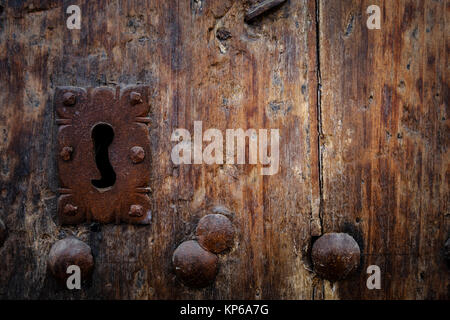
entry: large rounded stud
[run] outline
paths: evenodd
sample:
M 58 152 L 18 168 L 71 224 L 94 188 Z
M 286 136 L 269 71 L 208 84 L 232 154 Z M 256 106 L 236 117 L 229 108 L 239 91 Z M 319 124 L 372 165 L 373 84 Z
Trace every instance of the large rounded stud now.
M 315 272 L 321 277 L 331 281 L 335 281 L 343 279 L 358 268 L 360 260 L 360 249 L 353 237 L 345 233 L 329 233 L 320 237 L 314 244 L 312 250 L 312 260 Z
M 218 268 L 218 259 L 216 255 L 202 248 L 197 241 L 190 240 L 180 244 L 173 254 L 172 261 L 176 274 L 187 286 L 199 288 L 206 287 L 214 281 Z
M 229 248 L 233 245 L 234 229 L 230 220 L 225 216 L 221 214 L 210 214 L 203 217 L 199 222 L 196 230 L 196 234 L 199 244 L 205 249 L 214 253 L 219 253 Z
M 51 273 L 58 281 L 65 282 L 69 274 L 66 273 L 69 266 L 74 265 L 79 266 L 81 273 L 81 279 L 85 279 L 89 277 L 93 269 L 94 262 L 90 246 L 74 237 L 69 237 L 64 239 L 60 240 L 53 244 L 49 254 L 48 263 L 49 270 Z

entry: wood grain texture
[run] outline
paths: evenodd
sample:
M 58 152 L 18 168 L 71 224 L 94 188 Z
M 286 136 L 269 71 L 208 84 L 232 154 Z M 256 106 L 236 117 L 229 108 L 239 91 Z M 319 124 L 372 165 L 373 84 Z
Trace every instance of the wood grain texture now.
M 446 80 L 448 69 L 445 19 L 449 1 L 380 1 L 383 12 L 382 31 L 368 31 L 365 26 L 367 1 L 316 1 L 302 0 L 286 2 L 248 24 L 244 22 L 245 12 L 256 1 L 210 0 L 187 1 L 127 0 L 78 1 L 82 12 L 81 30 L 68 30 L 66 25 L 68 1 L 1 1 L 0 23 L 0 216 L 9 232 L 0 252 L 0 298 L 85 299 L 310 299 L 355 298 L 448 298 L 448 272 L 441 256 L 449 228 L 448 86 Z M 97 224 L 61 227 L 56 216 L 57 184 L 54 92 L 57 86 L 95 87 L 135 84 L 150 86 L 150 148 L 152 156 L 151 180 L 153 220 L 151 226 Z M 260 165 L 172 165 L 170 136 L 176 128 L 186 128 L 193 134 L 193 123 L 201 119 L 204 128 L 280 129 L 280 171 L 274 176 L 259 176 Z M 173 252 L 181 242 L 195 238 L 197 222 L 217 205 L 227 207 L 235 232 L 233 247 L 219 256 L 220 269 L 214 283 L 205 289 L 190 289 L 177 281 L 171 261 Z M 351 279 L 334 284 L 318 279 L 311 270 L 309 255 L 312 241 L 323 232 L 346 231 L 353 235 L 362 248 L 362 267 Z M 47 271 L 47 258 L 52 244 L 68 235 L 75 235 L 91 246 L 95 264 L 92 278 L 81 291 L 72 292 L 60 287 Z M 367 291 L 365 267 L 377 263 L 384 271 L 382 291 Z
M 450 279 L 443 255 L 443 247 L 449 231 L 449 167 L 448 72 L 448 26 L 445 22 L 449 12 L 449 1 L 322 1 L 320 3 L 320 61 L 322 80 L 321 110 L 323 134 L 320 143 L 323 162 L 323 232 L 348 231 L 359 241 L 363 254 L 361 274 L 337 284 L 340 298 L 437 299 L 449 298 Z M 382 290 L 367 290 L 365 270 L 371 264 L 379 265 L 382 271 Z M 372 4 L 380 5 L 382 16 L 381 30 L 367 30 L 365 9 Z M 325 297 L 334 294 L 326 292 Z
M 23 4 L 10 0 L 2 15 L 1 49 L 2 93 L 2 198 L 1 215 L 11 233 L 1 250 L 0 296 L 4 298 L 127 298 L 131 299 L 226 298 L 256 299 L 265 298 L 311 298 L 313 273 L 307 270 L 304 254 L 310 245 L 310 223 L 312 212 L 318 210 L 318 192 L 316 90 L 315 5 L 309 1 L 295 1 L 249 25 L 243 22 L 247 7 L 239 1 L 81 1 L 82 21 L 81 30 L 69 30 L 65 27 L 67 2 L 51 1 L 27 1 Z M 55 129 L 52 97 L 57 86 L 111 86 L 143 83 L 152 89 L 150 129 L 152 162 L 151 186 L 153 190 L 153 221 L 151 226 L 103 225 L 61 227 L 55 217 L 57 181 L 55 166 Z M 259 176 L 259 165 L 182 165 L 176 168 L 170 160 L 171 134 L 176 128 L 186 128 L 192 132 L 194 120 L 202 120 L 204 129 L 251 128 L 280 128 L 280 172 L 274 176 Z M 176 279 L 171 262 L 173 252 L 181 242 L 193 238 L 197 222 L 214 205 L 222 205 L 232 212 L 232 222 L 236 232 L 233 248 L 228 253 L 219 255 L 220 269 L 213 286 L 201 290 L 191 290 Z M 95 262 L 92 280 L 86 289 L 75 293 L 59 288 L 46 271 L 46 261 L 51 244 L 72 233 L 91 245 Z M 219 27 L 228 29 L 232 37 L 221 42 L 215 36 Z

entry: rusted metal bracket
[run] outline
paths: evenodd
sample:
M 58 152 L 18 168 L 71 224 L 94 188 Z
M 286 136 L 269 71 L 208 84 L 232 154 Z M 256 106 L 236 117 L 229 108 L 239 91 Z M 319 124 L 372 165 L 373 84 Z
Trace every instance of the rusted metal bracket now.
M 57 157 L 60 186 L 58 204 L 58 215 L 62 224 L 75 224 L 93 221 L 102 223 L 123 222 L 137 224 L 149 224 L 151 219 L 150 184 L 150 139 L 148 130 L 149 116 L 149 89 L 146 85 L 121 88 L 100 87 L 96 88 L 58 87 L 55 94 L 56 122 L 59 126 L 58 130 Z

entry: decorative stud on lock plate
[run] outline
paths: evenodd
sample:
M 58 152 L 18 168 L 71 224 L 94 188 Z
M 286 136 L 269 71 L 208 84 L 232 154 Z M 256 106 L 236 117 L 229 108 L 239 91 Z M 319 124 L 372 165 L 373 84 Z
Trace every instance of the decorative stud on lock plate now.
M 69 161 L 71 159 L 73 151 L 73 148 L 68 146 L 64 146 L 66 147 L 63 147 L 60 153 L 61 158 L 65 161 Z
M 135 164 L 139 163 L 143 161 L 145 157 L 145 152 L 143 148 L 138 146 L 135 146 L 130 149 L 130 157 L 133 163 Z
M 7 235 L 7 230 L 5 225 L 3 221 L 0 218 L 0 248 L 3 245 L 6 239 Z
M 71 106 L 75 105 L 76 101 L 76 95 L 71 92 L 66 92 L 63 96 L 63 104 L 67 106 Z
M 73 216 L 77 214 L 78 208 L 75 206 L 69 203 L 64 206 L 64 207 L 63 213 L 66 215 Z
M 199 244 L 206 249 L 211 252 L 215 253 L 219 253 L 231 247 L 233 243 L 234 233 L 234 229 L 231 222 L 228 218 L 221 214 L 210 214 L 205 216 L 200 220 L 196 229 L 196 234 Z
M 143 101 L 140 93 L 135 92 L 131 92 L 130 95 L 130 99 L 132 104 L 134 105 L 142 103 Z

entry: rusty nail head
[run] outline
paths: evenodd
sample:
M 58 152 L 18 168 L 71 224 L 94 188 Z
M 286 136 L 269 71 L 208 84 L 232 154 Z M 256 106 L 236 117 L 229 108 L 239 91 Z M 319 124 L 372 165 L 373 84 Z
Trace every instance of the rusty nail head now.
M 48 261 L 48 268 L 52 275 L 58 280 L 64 283 L 69 274 L 67 274 L 67 268 L 71 265 L 75 265 L 80 268 L 82 280 L 83 279 L 87 278 L 92 272 L 94 264 L 91 248 L 85 243 L 74 237 L 68 237 L 54 243 L 50 251 Z
M 214 253 L 219 253 L 229 248 L 233 245 L 234 229 L 230 220 L 225 216 L 221 214 L 210 214 L 203 217 L 199 222 L 196 230 L 196 234 L 199 244 L 204 248 Z
M 63 213 L 66 215 L 71 216 L 73 216 L 77 214 L 78 209 L 79 208 L 71 204 L 66 204 L 64 207 Z
M 133 163 L 137 164 L 143 161 L 145 157 L 145 152 L 143 148 L 139 146 L 135 146 L 130 149 L 130 157 Z
M 144 209 L 142 205 L 131 205 L 130 208 L 129 212 L 129 216 L 134 217 L 142 217 L 144 214 Z
M 173 254 L 172 261 L 176 274 L 187 286 L 199 288 L 205 287 L 212 283 L 216 276 L 218 268 L 218 257 L 214 254 L 202 248 L 197 241 L 191 240 L 181 243 Z
M 73 152 L 73 148 L 68 146 L 64 146 L 66 147 L 63 147 L 60 153 L 61 158 L 65 161 L 69 161 Z
M 312 250 L 312 260 L 315 272 L 321 277 L 331 281 L 335 281 L 343 279 L 358 268 L 360 261 L 360 249 L 353 237 L 345 233 L 329 233 L 320 237 L 314 244 Z
M 73 106 L 76 102 L 76 96 L 71 92 L 66 92 L 63 96 L 63 101 L 64 105 L 69 106 Z
M 141 94 L 133 91 L 133 92 L 130 93 L 130 96 L 131 102 L 133 105 L 138 104 L 143 102 L 142 99 Z

